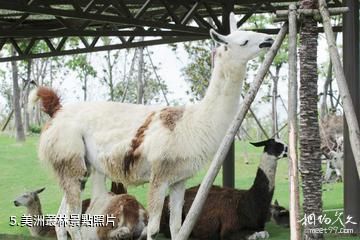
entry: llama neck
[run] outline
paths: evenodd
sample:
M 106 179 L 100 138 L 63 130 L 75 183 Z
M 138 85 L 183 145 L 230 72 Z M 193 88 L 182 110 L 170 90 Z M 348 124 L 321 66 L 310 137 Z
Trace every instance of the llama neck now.
M 42 213 L 41 204 L 39 200 L 38 201 L 34 201 L 31 205 L 27 207 L 27 215 L 29 215 L 33 217 L 34 219 L 34 216 L 39 216 L 39 217 L 43 215 Z M 32 236 L 40 236 L 42 235 L 42 231 L 44 227 L 42 224 L 35 224 L 37 223 L 33 221 L 33 225 L 29 227 L 28 227 Z
M 261 159 L 257 172 L 257 174 L 252 187 L 252 191 L 257 191 L 262 192 L 263 195 L 267 193 L 271 201 L 271 199 L 273 194 L 275 183 L 275 179 L 277 164 L 277 159 L 273 156 L 266 153 L 263 153 Z
M 246 64 L 237 64 L 240 66 L 236 69 L 225 64 L 221 61 L 217 61 L 213 70 L 209 86 L 205 96 L 198 106 L 197 113 L 199 118 L 206 121 L 211 121 L 211 126 L 220 132 L 224 133 L 233 119 L 239 106 L 240 96 L 242 84 L 245 76 Z
M 34 216 L 34 215 L 38 216 L 42 215 L 42 210 L 40 201 L 34 201 L 31 205 L 27 207 L 27 214 L 30 215 Z

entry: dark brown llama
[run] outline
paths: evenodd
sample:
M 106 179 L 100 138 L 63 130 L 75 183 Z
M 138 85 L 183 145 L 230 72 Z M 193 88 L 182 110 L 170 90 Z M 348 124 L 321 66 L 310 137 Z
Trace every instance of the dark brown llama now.
M 287 146 L 278 140 L 270 139 L 265 141 L 251 144 L 257 147 L 263 146 L 264 149 L 254 182 L 251 188 L 247 190 L 239 190 L 225 187 L 213 186 L 204 205 L 202 212 L 191 234 L 191 238 L 202 240 L 230 240 L 267 238 L 269 236 L 265 229 L 265 223 L 269 218 L 271 201 L 273 197 L 277 160 L 287 155 Z M 186 190 L 185 199 L 185 203 L 183 209 L 183 219 L 184 219 L 192 204 L 198 190 L 199 185 Z M 161 226 L 161 230 L 166 236 L 170 236 L 168 223 L 169 219 L 168 199 L 167 197 L 162 215 Z

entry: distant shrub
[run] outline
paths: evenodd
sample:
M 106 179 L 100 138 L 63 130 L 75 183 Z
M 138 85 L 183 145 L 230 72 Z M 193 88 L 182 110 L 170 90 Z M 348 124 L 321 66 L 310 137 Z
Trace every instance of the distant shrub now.
M 41 133 L 41 126 L 37 125 L 30 125 L 30 129 L 29 129 L 31 133 L 33 133 L 37 134 Z

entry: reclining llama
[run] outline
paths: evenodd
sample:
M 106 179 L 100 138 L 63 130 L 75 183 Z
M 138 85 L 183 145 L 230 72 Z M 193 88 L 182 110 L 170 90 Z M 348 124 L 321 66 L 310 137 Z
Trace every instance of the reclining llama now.
M 288 228 L 290 227 L 290 215 L 289 210 L 288 210 L 282 206 L 281 207 L 276 199 L 274 203 L 270 207 L 270 217 L 269 217 L 274 223 L 283 227 Z
M 274 191 L 277 160 L 287 155 L 287 146 L 281 142 L 273 139 L 270 139 L 265 141 L 251 144 L 258 147 L 264 146 L 264 149 L 253 185 L 247 190 L 239 190 L 231 188 L 212 186 L 201 213 L 193 230 L 190 236 L 195 239 L 204 240 L 218 239 L 225 240 L 257 239 L 262 238 L 266 238 L 270 235 L 264 230 L 265 224 L 270 218 L 270 208 Z M 185 190 L 185 202 L 183 210 L 183 218 L 184 220 L 192 204 L 198 190 L 199 186 Z M 169 214 L 168 205 L 169 199 L 166 198 L 161 221 L 161 232 L 168 236 L 169 232 L 168 222 Z
M 171 107 L 148 106 L 111 102 L 85 102 L 62 106 L 56 93 L 50 89 L 40 87 L 32 93 L 31 102 L 41 101 L 43 110 L 53 117 L 41 135 L 38 152 L 41 160 L 50 163 L 64 193 L 64 201 L 59 210 L 60 214 L 75 214 L 81 212 L 81 195 L 79 180 L 92 171 L 100 173 L 114 181 L 129 185 L 137 185 L 150 182 L 148 198 L 149 222 L 147 229 L 147 240 L 153 239 L 159 231 L 160 218 L 167 189 L 170 188 L 170 225 L 173 239 L 181 227 L 181 214 L 185 189 L 185 181 L 199 171 L 213 157 L 238 109 L 241 89 L 245 75 L 247 62 L 271 46 L 273 42 L 269 35 L 254 32 L 237 30 L 235 17 L 231 13 L 231 34 L 224 36 L 211 29 L 210 36 L 221 45 L 216 50 L 215 64 L 209 87 L 203 100 L 194 105 Z M 76 227 L 68 227 L 72 239 L 81 239 L 80 229 Z
M 106 240 L 129 239 L 139 240 L 146 238 L 146 227 L 148 219 L 147 213 L 143 206 L 133 197 L 127 194 L 122 194 L 124 190 L 122 187 L 112 183 L 111 192 L 100 192 L 93 194 L 96 197 L 90 201 L 90 199 L 82 200 L 82 214 L 86 214 L 90 216 L 98 215 L 107 216 L 111 216 L 112 225 L 94 227 L 92 226 L 82 226 L 81 230 L 84 239 L 91 240 Z M 27 208 L 27 215 L 39 217 L 40 220 L 43 215 L 40 199 L 38 195 L 46 189 L 44 188 L 35 191 L 23 193 L 14 200 L 14 204 L 16 207 L 23 206 Z M 32 226 L 28 226 L 31 236 L 56 237 L 55 227 L 52 225 L 33 222 Z M 62 234 L 67 237 L 68 234 L 65 230 Z
M 43 216 L 41 203 L 38 194 L 39 194 L 45 190 L 45 188 L 42 188 L 32 192 L 28 192 L 24 193 L 16 198 L 14 201 L 14 205 L 17 207 L 22 206 L 26 207 L 27 211 L 26 215 L 36 216 L 40 217 Z M 54 237 L 56 236 L 55 227 L 53 226 L 42 224 L 33 224 L 30 226 L 28 226 L 31 236 L 38 237 Z
M 105 182 L 105 176 L 99 172 L 94 172 L 92 177 L 93 185 L 90 204 L 86 212 L 87 215 L 92 216 L 111 216 L 112 220 L 109 224 L 102 226 L 95 227 L 93 226 L 81 226 L 81 232 L 82 238 L 88 240 L 115 240 L 119 239 L 140 240 L 146 239 L 146 226 L 148 222 L 148 215 L 145 209 L 133 196 L 126 194 L 116 194 L 106 191 L 106 186 L 100 185 Z

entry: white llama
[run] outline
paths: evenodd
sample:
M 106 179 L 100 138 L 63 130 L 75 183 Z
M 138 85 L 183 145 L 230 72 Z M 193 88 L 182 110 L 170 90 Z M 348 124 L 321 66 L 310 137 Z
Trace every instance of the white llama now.
M 224 36 L 211 29 L 210 36 L 221 45 L 216 50 L 215 64 L 208 90 L 203 100 L 197 104 L 178 107 L 165 107 L 128 104 L 113 102 L 85 102 L 64 106 L 60 105 L 58 96 L 51 90 L 42 87 L 32 93 L 32 102 L 41 99 L 43 110 L 53 117 L 41 135 L 39 147 L 39 158 L 51 165 L 64 192 L 64 198 L 59 210 L 60 214 L 76 214 L 81 212 L 80 179 L 92 170 L 109 178 L 115 182 L 121 182 L 127 185 L 138 185 L 149 181 L 150 185 L 148 200 L 149 223 L 147 229 L 147 240 L 154 239 L 159 230 L 160 218 L 167 189 L 170 189 L 170 226 L 173 239 L 181 227 L 181 216 L 186 181 L 211 160 L 234 116 L 238 108 L 242 83 L 245 75 L 247 62 L 272 45 L 273 41 L 268 34 L 237 30 L 235 17 L 231 13 L 231 34 Z M 72 239 L 81 239 L 80 229 L 76 227 L 68 227 Z M 59 239 L 65 239 L 61 229 L 57 229 Z M 104 176 L 98 181 L 106 181 Z

